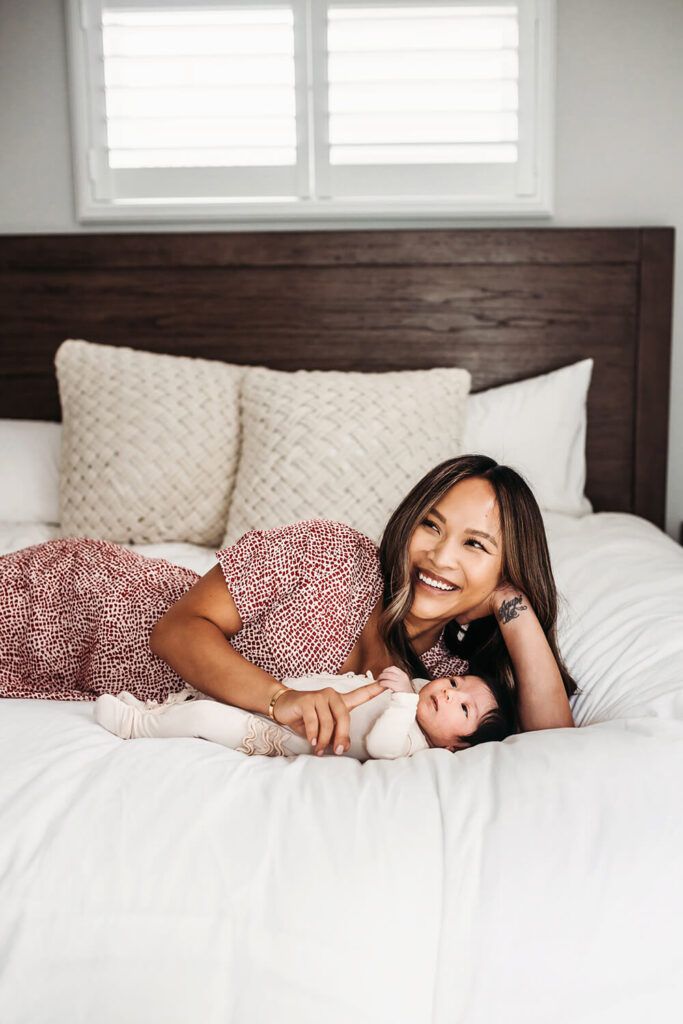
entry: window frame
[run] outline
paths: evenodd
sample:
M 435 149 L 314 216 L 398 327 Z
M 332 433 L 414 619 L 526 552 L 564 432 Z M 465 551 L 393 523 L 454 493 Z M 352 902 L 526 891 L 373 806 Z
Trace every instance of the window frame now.
M 193 200 L 137 199 L 110 201 L 97 187 L 109 175 L 97 149 L 98 115 L 90 98 L 93 89 L 104 85 L 97 81 L 97 56 L 88 50 L 86 31 L 91 16 L 89 0 L 66 0 L 68 68 L 76 216 L 81 223 L 157 224 L 190 222 L 219 224 L 226 229 L 253 226 L 261 229 L 305 226 L 366 227 L 375 221 L 380 227 L 390 223 L 426 226 L 470 219 L 549 218 L 553 212 L 555 65 L 555 0 L 517 0 L 523 31 L 534 36 L 533 61 L 520 63 L 519 156 L 517 178 L 522 190 L 515 196 L 450 195 L 425 197 L 319 198 L 198 198 Z M 316 0 L 303 0 L 313 29 L 309 35 L 305 90 L 308 102 L 308 118 L 297 121 L 297 136 L 311 160 L 327 134 L 320 122 L 326 105 L 319 103 L 314 109 L 310 93 L 320 78 L 319 60 L 321 15 L 310 11 Z M 295 32 L 301 37 L 307 28 L 295 19 Z M 199 168 L 202 174 L 221 173 L 221 168 Z M 182 0 L 167 0 L 164 6 L 183 6 Z M 488 0 L 467 0 L 470 6 L 485 4 Z M 368 0 L 343 0 L 344 4 L 362 4 Z

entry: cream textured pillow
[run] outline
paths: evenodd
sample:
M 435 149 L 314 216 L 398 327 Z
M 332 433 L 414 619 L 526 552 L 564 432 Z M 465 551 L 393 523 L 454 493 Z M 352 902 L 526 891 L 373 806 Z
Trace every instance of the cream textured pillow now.
M 215 547 L 223 536 L 237 466 L 239 442 L 239 386 L 242 368 L 216 361 L 164 355 L 68 339 L 57 349 L 56 364 L 63 418 L 60 491 L 61 528 L 64 536 L 88 536 L 120 543 L 152 543 L 180 540 Z
M 470 382 L 469 372 L 457 368 L 379 373 L 320 371 L 279 372 L 261 368 L 246 369 L 242 387 L 243 443 L 224 545 L 230 545 L 248 530 L 269 528 L 313 517 L 328 518 L 347 523 L 377 541 L 391 512 L 414 484 L 436 463 L 460 453 L 466 398 Z

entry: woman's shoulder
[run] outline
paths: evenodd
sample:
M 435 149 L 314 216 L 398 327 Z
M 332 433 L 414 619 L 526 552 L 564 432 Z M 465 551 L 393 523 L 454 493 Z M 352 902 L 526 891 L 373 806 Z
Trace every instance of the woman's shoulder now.
M 370 538 L 347 524 L 327 519 L 309 519 L 297 525 L 307 533 L 308 543 L 308 555 L 311 562 L 321 569 L 328 569 L 333 574 L 338 573 L 345 565 L 352 577 L 362 576 L 375 578 L 381 575 L 378 547 Z
M 245 586 L 251 593 L 257 590 L 260 607 L 276 595 L 292 594 L 305 588 L 308 594 L 312 587 L 320 599 L 325 595 L 334 603 L 343 598 L 346 603 L 349 594 L 360 595 L 369 601 L 381 587 L 381 572 L 378 549 L 369 538 L 346 524 L 324 519 L 309 519 L 271 529 L 249 531 L 233 545 L 216 553 L 231 594 L 240 607 L 235 595 Z
M 374 552 L 378 551 L 377 545 L 366 535 L 344 523 L 328 519 L 308 519 L 294 525 L 303 529 L 314 539 L 324 543 L 333 543 L 365 549 Z
M 237 541 L 237 545 L 257 542 L 262 545 L 270 545 L 282 548 L 291 548 L 319 555 L 327 554 L 338 556 L 345 553 L 350 554 L 364 552 L 373 559 L 378 559 L 378 547 L 370 538 L 347 524 L 328 519 L 312 518 L 281 526 L 267 529 L 251 530 Z

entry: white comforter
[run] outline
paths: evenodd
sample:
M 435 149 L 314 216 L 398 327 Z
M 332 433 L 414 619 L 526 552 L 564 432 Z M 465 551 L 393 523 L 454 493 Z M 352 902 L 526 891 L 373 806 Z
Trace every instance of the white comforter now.
M 596 515 L 577 520 L 557 516 L 548 521 L 556 577 L 566 600 L 561 635 L 563 650 L 583 689 L 573 708 L 580 729 L 522 735 L 455 755 L 432 749 L 405 761 L 365 763 L 329 758 L 251 758 L 199 740 L 120 741 L 92 723 L 90 704 L 0 701 L 0 1021 L 4 1024 L 127 1024 L 131 1022 L 415 1024 L 620 1024 L 680 1022 L 683 999 L 683 550 L 651 526 L 630 516 Z M 212 553 L 180 544 L 140 549 L 205 571 L 215 563 Z M 2 551 L 50 537 L 50 528 L 6 526 L 0 532 Z

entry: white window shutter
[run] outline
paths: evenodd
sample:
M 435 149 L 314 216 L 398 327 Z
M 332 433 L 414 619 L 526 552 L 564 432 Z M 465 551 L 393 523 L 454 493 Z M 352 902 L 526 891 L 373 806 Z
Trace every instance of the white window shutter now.
M 100 192 L 113 202 L 168 199 L 245 198 L 268 196 L 297 196 L 300 192 L 300 169 L 306 165 L 306 150 L 297 143 L 297 98 L 294 49 L 294 15 L 292 3 L 199 5 L 159 3 L 154 0 L 86 0 L 89 14 L 89 74 L 97 118 L 91 127 L 97 167 L 103 172 Z
M 518 194 L 518 166 L 520 159 L 520 45 L 534 47 L 534 11 L 522 24 L 517 3 L 468 5 L 453 3 L 419 5 L 386 0 L 362 4 L 346 4 L 328 0 L 319 16 L 326 21 L 326 69 L 328 148 L 320 159 L 320 180 L 325 193 L 334 197 L 441 196 L 444 200 L 468 197 L 483 200 L 514 199 Z M 520 41 L 520 28 L 530 29 L 530 38 Z M 533 80 L 525 98 L 534 105 Z M 533 151 L 533 135 L 528 140 Z
M 83 219 L 208 217 L 234 219 L 357 218 L 478 216 L 549 212 L 551 161 L 553 0 L 519 0 L 497 3 L 434 0 L 422 5 L 409 0 L 254 0 L 70 0 L 73 116 Z

